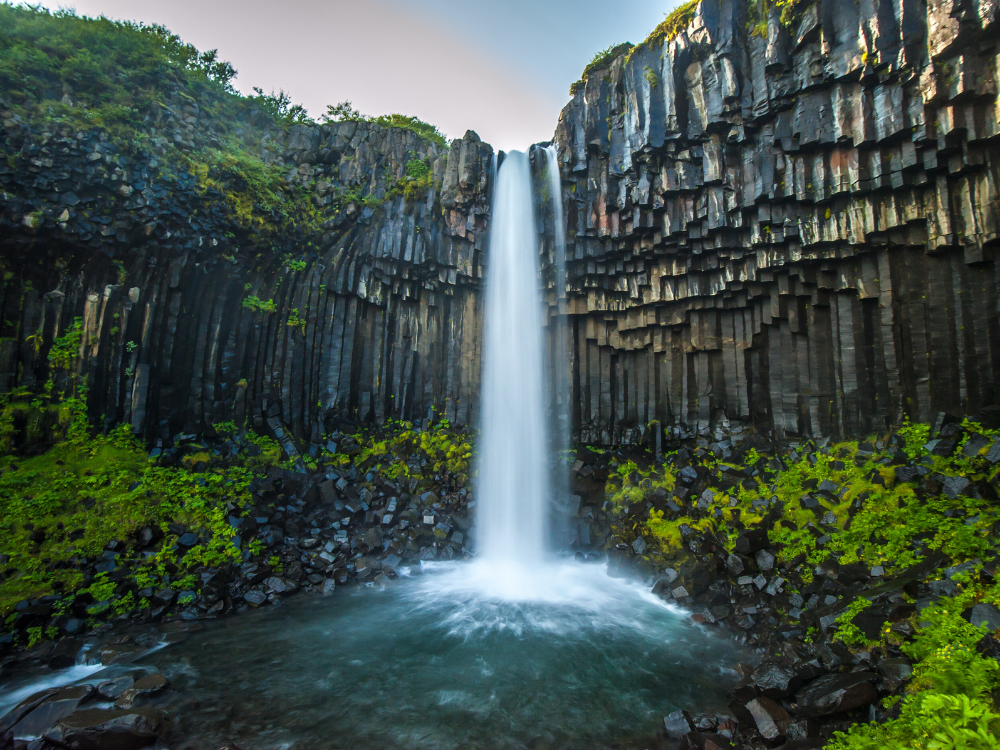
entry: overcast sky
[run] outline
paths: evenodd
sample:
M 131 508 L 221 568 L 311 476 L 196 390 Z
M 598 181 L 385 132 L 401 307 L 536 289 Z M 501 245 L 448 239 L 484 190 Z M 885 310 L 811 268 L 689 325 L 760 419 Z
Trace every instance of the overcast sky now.
M 449 138 L 460 137 L 470 128 L 499 150 L 521 149 L 552 137 L 561 108 L 568 102 L 568 88 L 596 52 L 612 44 L 641 41 L 677 4 L 677 0 L 617 0 L 611 3 L 594 0 L 74 0 L 42 0 L 47 8 L 72 7 L 80 14 L 163 24 L 201 50 L 215 48 L 240 71 L 235 85 L 247 94 L 255 85 L 267 91 L 283 89 L 317 118 L 329 104 L 349 100 L 363 113 L 373 115 L 395 112 L 416 116 L 438 126 Z

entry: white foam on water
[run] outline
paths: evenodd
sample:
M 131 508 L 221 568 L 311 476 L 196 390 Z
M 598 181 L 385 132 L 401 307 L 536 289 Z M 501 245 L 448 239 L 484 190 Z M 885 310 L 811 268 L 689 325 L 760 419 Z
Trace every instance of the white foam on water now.
M 107 668 L 99 663 L 94 665 L 81 664 L 62 670 L 57 671 L 40 678 L 35 678 L 5 686 L 0 692 L 0 716 L 5 713 L 25 699 L 34 694 L 50 688 L 58 688 L 84 680 L 95 673 Z

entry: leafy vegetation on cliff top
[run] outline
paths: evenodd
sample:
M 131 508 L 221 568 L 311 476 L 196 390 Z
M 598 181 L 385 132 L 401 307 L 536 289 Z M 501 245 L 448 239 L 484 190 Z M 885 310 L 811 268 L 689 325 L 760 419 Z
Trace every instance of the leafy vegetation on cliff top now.
M 616 45 L 612 45 L 605 49 L 595 54 L 584 70 L 580 79 L 572 84 L 570 88 L 570 94 L 574 95 L 584 87 L 590 75 L 594 72 L 605 68 L 621 55 L 625 54 L 631 50 L 634 46 L 629 42 L 624 42 Z
M 161 26 L 76 16 L 72 10 L 55 11 L 0 2 L 0 105 L 33 125 L 64 138 L 80 131 L 105 133 L 122 153 L 153 152 L 159 159 L 159 177 L 186 186 L 191 175 L 199 192 L 219 196 L 231 222 L 249 238 L 262 236 L 264 244 L 295 230 L 310 236 L 323 223 L 308 186 L 289 178 L 284 167 L 262 157 L 262 137 L 269 131 L 312 122 L 303 106 L 293 103 L 286 91 L 268 94 L 257 88 L 251 96 L 241 96 L 231 85 L 237 71 L 214 51 L 201 52 Z M 351 119 L 410 131 L 443 147 L 445 139 L 436 128 L 418 119 L 399 114 L 370 117 L 360 115 L 347 104 L 330 107 L 325 120 Z M 161 122 L 160 115 L 167 112 L 175 124 Z
M 44 106 L 59 115 L 76 115 L 85 123 L 121 132 L 139 127 L 153 102 L 159 101 L 168 87 L 179 86 L 193 97 L 236 95 L 231 82 L 237 71 L 229 63 L 219 60 L 216 49 L 202 53 L 161 26 L 77 17 L 70 9 L 53 13 L 37 8 L 0 4 L 0 91 L 9 106 L 28 108 Z
M 447 146 L 447 140 L 437 127 L 415 117 L 398 114 L 393 114 L 374 116 L 365 115 L 353 108 L 351 101 L 344 101 L 334 105 L 328 105 L 327 110 L 321 117 L 322 122 L 360 122 L 373 123 L 384 127 L 408 129 L 414 132 L 418 135 L 441 146 Z

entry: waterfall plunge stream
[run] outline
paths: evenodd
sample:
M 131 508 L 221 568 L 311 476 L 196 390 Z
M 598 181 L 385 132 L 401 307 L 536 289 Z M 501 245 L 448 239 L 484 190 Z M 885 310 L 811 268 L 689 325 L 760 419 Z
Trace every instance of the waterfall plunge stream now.
M 546 549 L 546 522 L 553 493 L 544 402 L 542 311 L 529 164 L 526 155 L 512 152 L 502 164 L 497 180 L 488 278 L 481 452 L 477 487 L 479 555 L 471 562 L 424 562 L 382 588 L 352 586 L 330 598 L 293 597 L 283 605 L 213 622 L 131 665 L 26 674 L 0 685 L 0 711 L 41 686 L 79 681 L 95 684 L 128 671 L 161 670 L 173 684 L 158 705 L 175 714 L 190 748 L 229 742 L 252 748 L 419 750 L 561 748 L 646 748 L 665 714 L 678 708 L 709 710 L 724 703 L 724 691 L 736 676 L 722 667 L 745 659 L 732 642 L 692 624 L 684 612 L 660 600 L 639 582 L 608 577 L 605 566 L 557 557 Z

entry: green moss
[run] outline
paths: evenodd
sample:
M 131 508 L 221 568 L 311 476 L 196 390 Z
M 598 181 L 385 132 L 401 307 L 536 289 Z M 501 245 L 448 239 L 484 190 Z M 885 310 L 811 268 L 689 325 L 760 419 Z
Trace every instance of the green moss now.
M 666 15 L 665 19 L 655 28 L 639 47 L 645 46 L 650 47 L 660 45 L 675 38 L 692 22 L 696 14 L 700 0 L 690 0 Z
M 608 67 L 614 60 L 630 51 L 634 46 L 629 42 L 624 42 L 616 45 L 612 45 L 594 55 L 592 59 L 585 68 L 582 74 L 581 79 L 571 85 L 570 92 L 570 96 L 574 95 L 583 89 L 590 75 L 594 72 Z
M 255 295 L 251 295 L 242 300 L 241 305 L 243 308 L 259 313 L 275 313 L 277 308 L 272 298 L 265 301 Z

